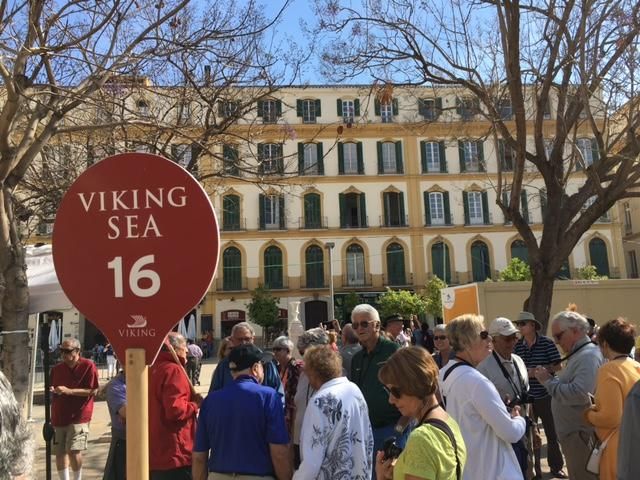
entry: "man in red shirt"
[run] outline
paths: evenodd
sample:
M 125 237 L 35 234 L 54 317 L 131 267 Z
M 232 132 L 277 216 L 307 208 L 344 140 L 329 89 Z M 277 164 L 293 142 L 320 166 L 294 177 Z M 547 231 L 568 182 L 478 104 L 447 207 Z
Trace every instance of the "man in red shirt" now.
M 185 338 L 176 332 L 172 332 L 166 337 L 175 351 L 180 363 L 176 363 L 168 347 L 164 345 L 150 370 L 149 393 L 149 412 L 150 456 L 149 463 L 151 480 L 191 480 L 192 452 L 196 427 L 196 415 L 202 401 L 202 396 L 193 393 L 184 367 L 187 360 L 187 346 Z
M 51 414 L 52 424 L 55 429 L 53 450 L 56 457 L 56 466 L 60 480 L 80 480 L 82 475 L 82 451 L 87 450 L 87 439 L 93 411 L 94 397 L 99 387 L 97 370 L 94 363 L 80 356 L 80 342 L 74 338 L 68 338 L 62 343 L 60 350 L 63 361 L 52 368 L 51 373 L 51 383 L 52 401 Z M 68 475 L 70 464 L 72 476 Z

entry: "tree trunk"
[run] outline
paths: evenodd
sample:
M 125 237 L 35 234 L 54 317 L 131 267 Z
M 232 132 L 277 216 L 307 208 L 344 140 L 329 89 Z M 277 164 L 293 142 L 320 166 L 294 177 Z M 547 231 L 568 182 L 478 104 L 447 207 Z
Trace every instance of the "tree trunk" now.
M 15 248 L 4 246 L 7 263 L 2 272 L 4 288 L 2 299 L 2 327 L 5 332 L 17 332 L 28 329 L 28 291 L 24 250 L 22 246 Z M 30 358 L 31 349 L 29 345 L 29 333 L 8 333 L 3 336 L 2 361 L 3 371 L 11 383 L 19 405 L 24 406 L 28 389 Z
M 526 302 L 526 310 L 534 314 L 535 318 L 541 322 L 543 326 L 541 333 L 545 334 L 551 314 L 550 310 L 553 297 L 553 290 L 555 278 L 533 272 L 532 283 L 529 297 Z

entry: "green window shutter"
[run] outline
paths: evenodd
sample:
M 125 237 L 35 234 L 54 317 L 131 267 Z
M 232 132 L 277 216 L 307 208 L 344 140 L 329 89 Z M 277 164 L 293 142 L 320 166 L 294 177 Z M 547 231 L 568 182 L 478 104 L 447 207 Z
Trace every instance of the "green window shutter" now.
M 463 201 L 464 215 L 464 219 L 465 225 L 469 225 L 470 221 L 469 216 L 468 193 L 465 191 L 463 191 Z
M 449 192 L 443 192 L 443 203 L 444 207 L 445 223 L 446 225 L 450 225 L 452 224 L 451 219 L 450 204 L 449 197 Z
M 396 155 L 396 173 L 404 173 L 403 162 L 403 156 L 402 143 L 401 141 L 397 141 L 396 143 L 395 141 Z
M 431 214 L 430 209 L 429 194 L 428 190 L 423 193 L 424 202 L 425 216 L 425 225 L 430 226 L 431 224 Z
M 366 207 L 366 200 L 365 195 L 366 194 L 362 193 L 359 195 L 360 209 L 360 226 L 362 227 L 366 227 L 368 226 L 367 222 Z
M 276 115 L 278 116 L 282 116 L 282 102 L 279 100 L 277 100 L 276 103 Z
M 482 200 L 483 216 L 483 220 L 485 224 L 489 224 L 490 223 L 489 214 L 488 199 L 488 195 L 486 191 L 482 193 Z
M 401 191 L 398 195 L 399 195 L 399 201 L 400 221 L 400 225 L 402 226 L 406 226 L 407 224 L 406 219 L 405 206 L 404 199 L 404 195 Z
M 257 104 L 257 117 L 261 118 L 263 115 L 263 101 L 258 101 Z
M 355 117 L 360 116 L 360 103 L 359 99 L 355 99 L 354 102 L 354 115 L 357 116 Z
M 593 162 L 594 164 L 598 162 L 599 160 L 599 151 L 597 141 L 594 137 L 592 140 L 591 138 L 591 146 Z
M 427 173 L 427 161 L 426 146 L 427 142 L 423 140 L 420 143 L 421 161 L 422 173 Z
M 377 156 L 378 174 L 384 174 L 383 163 L 382 142 L 377 141 Z
M 392 102 L 392 113 L 394 116 L 398 116 L 399 114 L 399 106 L 398 101 L 397 99 L 393 99 Z
M 436 108 L 436 117 L 438 117 L 442 112 L 442 99 L 441 97 L 437 97 L 435 100 Z
M 440 164 L 440 172 L 443 173 L 447 173 L 446 147 L 445 144 L 444 140 L 439 142 Z
M 300 142 L 298 144 L 298 165 L 299 175 L 304 175 L 304 150 L 305 146 L 304 143 Z
M 462 111 L 462 102 L 460 98 L 458 97 L 456 97 L 456 113 L 459 115 L 461 115 Z
M 278 200 L 279 202 L 279 217 L 280 229 L 283 230 L 285 229 L 285 223 L 286 219 L 285 210 L 285 200 L 284 195 L 280 195 Z
M 391 204 L 390 199 L 391 192 L 386 192 L 384 193 L 383 194 L 383 205 L 384 225 L 386 226 L 390 226 L 391 224 L 391 214 L 390 209 L 388 206 Z
M 346 218 L 347 216 L 346 207 L 345 194 L 341 193 L 339 195 L 339 200 L 340 220 L 340 224 L 341 228 L 346 228 L 347 224 Z
M 380 102 L 378 99 L 374 99 L 374 113 L 376 116 L 380 116 L 381 114 Z
M 480 171 L 486 171 L 484 160 L 484 156 L 483 141 L 477 141 L 476 143 L 477 145 L 479 168 Z
M 265 227 L 265 195 L 263 194 L 259 194 L 259 223 L 260 229 L 264 229 Z
M 343 115 L 343 106 L 342 101 L 341 99 L 337 99 L 337 116 L 342 117 Z
M 458 141 L 459 158 L 460 170 L 461 173 L 465 172 L 466 170 L 465 154 L 464 145 L 462 141 Z
M 503 190 L 502 193 L 502 202 L 508 209 L 509 203 L 509 192 L 508 192 L 505 190 Z M 509 221 L 505 213 L 504 216 L 504 223 L 508 223 Z
M 341 141 L 337 146 L 338 154 L 338 166 L 339 174 L 341 175 L 345 173 L 344 170 L 344 152 L 343 147 L 344 149 L 344 145 Z
M 357 158 L 358 174 L 364 174 L 364 166 L 363 151 L 363 147 L 362 142 L 358 142 L 356 146 L 357 154 Z
M 426 116 L 426 104 L 425 99 L 418 99 L 418 111 L 419 115 L 424 116 L 422 117 Z
M 521 210 L 524 220 L 528 225 L 529 221 L 528 202 L 527 192 L 523 189 L 521 192 Z
M 303 115 L 303 101 L 298 99 L 296 101 L 296 116 L 298 117 L 302 117 Z
M 264 157 L 264 144 L 260 142 L 257 146 L 257 153 L 259 165 L 258 168 L 259 173 L 262 174 L 264 173 L 264 167 L 262 161 L 263 163 Z
M 316 98 L 315 103 L 316 116 L 319 117 L 321 116 L 321 100 Z
M 317 150 L 318 172 L 319 175 L 324 175 L 324 168 L 323 147 L 323 143 L 319 141 L 316 145 Z

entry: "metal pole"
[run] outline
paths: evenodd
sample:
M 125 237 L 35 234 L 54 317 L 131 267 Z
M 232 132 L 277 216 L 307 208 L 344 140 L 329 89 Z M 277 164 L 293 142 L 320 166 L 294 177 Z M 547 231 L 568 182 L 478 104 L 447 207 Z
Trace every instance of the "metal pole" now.
M 32 344 L 32 354 L 30 370 L 30 378 L 28 398 L 27 422 L 33 422 L 32 414 L 33 406 L 33 402 L 35 382 L 35 371 L 37 358 L 38 346 L 38 336 L 39 330 L 40 316 L 36 314 L 36 321 L 33 333 Z
M 328 318 L 329 322 L 333 320 L 335 315 L 334 304 L 334 289 L 333 268 L 332 251 L 335 246 L 335 242 L 328 242 L 324 244 L 328 251 L 329 257 L 329 283 L 330 291 L 329 314 L 330 318 Z
M 48 315 L 41 314 L 44 320 L 43 325 L 41 339 L 41 348 L 43 352 L 44 393 L 45 413 L 45 422 L 43 426 L 43 437 L 46 443 L 46 459 L 45 463 L 46 469 L 46 480 L 51 480 L 52 471 L 51 466 L 52 441 L 54 434 L 54 430 L 51 424 L 50 403 L 50 394 L 49 390 L 50 384 L 49 359 L 49 339 L 50 327 Z

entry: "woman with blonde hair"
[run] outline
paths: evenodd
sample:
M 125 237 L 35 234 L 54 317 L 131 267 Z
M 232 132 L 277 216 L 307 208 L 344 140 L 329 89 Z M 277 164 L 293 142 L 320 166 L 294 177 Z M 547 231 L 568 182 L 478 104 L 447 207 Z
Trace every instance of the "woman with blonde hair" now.
M 640 379 L 640 363 L 629 357 L 634 344 L 635 330 L 632 324 L 621 318 L 609 321 L 599 329 L 599 347 L 607 362 L 600 367 L 597 374 L 595 394 L 595 404 L 585 412 L 585 418 L 587 422 L 595 427 L 598 438 L 601 442 L 608 439 L 600 461 L 599 480 L 617 480 L 617 461 L 620 427 L 625 399 L 633 387 Z
M 441 391 L 445 400 L 447 411 L 459 424 L 468 452 L 466 469 L 463 476 L 464 480 L 487 479 L 512 480 L 523 480 L 522 472 L 511 444 L 517 442 L 524 436 L 526 428 L 525 419 L 520 416 L 520 406 L 514 406 L 510 413 L 495 387 L 486 377 L 476 370 L 476 366 L 492 352 L 492 340 L 483 323 L 483 317 L 471 314 L 467 314 L 455 318 L 446 326 L 447 335 L 455 356 L 440 372 Z
M 218 352 L 218 360 L 221 361 L 225 359 L 229 354 L 231 350 L 232 346 L 231 340 L 230 337 L 225 337 L 221 342 Z
M 396 351 L 379 371 L 378 378 L 388 392 L 390 401 L 403 415 L 414 418 L 418 423 L 415 429 L 410 433 L 406 446 L 394 463 L 394 458 L 387 458 L 384 452 L 378 452 L 376 458 L 376 471 L 378 479 L 406 480 L 404 479 L 452 480 L 461 479 L 466 459 L 466 448 L 458 424 L 440 405 L 436 396 L 438 381 L 438 368 L 428 351 L 424 348 L 412 346 Z

